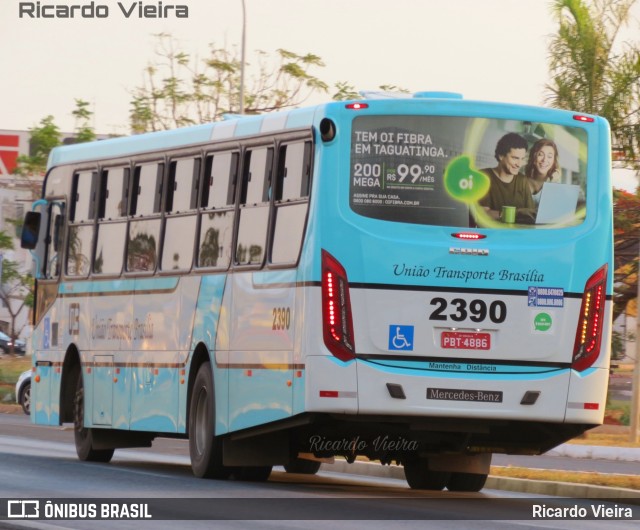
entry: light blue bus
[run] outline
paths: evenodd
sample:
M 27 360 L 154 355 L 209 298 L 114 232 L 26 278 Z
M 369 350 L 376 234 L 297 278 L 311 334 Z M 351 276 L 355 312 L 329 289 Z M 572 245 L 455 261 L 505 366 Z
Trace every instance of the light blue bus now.
M 36 306 L 34 310 L 32 420 L 48 426 L 73 421 L 79 459 L 108 462 L 116 448 L 150 445 L 155 437 L 188 438 L 193 472 L 200 477 L 266 480 L 275 464 L 290 472 L 315 473 L 323 460 L 364 456 L 383 464 L 402 463 L 411 488 L 476 492 L 484 486 L 493 453 L 539 454 L 603 422 L 609 369 L 612 291 L 612 200 L 609 128 L 602 118 L 559 110 L 465 100 L 454 93 L 419 93 L 410 98 L 380 95 L 181 129 L 56 148 L 51 154 L 43 194 L 25 220 L 22 243 L 36 256 Z

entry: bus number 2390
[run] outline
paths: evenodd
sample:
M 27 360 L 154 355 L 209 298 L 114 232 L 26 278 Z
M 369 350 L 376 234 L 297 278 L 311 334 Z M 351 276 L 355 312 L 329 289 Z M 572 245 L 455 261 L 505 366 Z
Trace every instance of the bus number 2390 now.
M 290 328 L 291 320 L 291 311 L 289 307 L 277 307 L 272 310 L 273 319 L 272 330 L 277 331 L 287 330 Z
M 475 299 L 468 302 L 464 299 L 460 298 L 455 298 L 449 302 L 443 298 L 438 297 L 431 300 L 430 305 L 435 306 L 429 317 L 430 320 L 443 321 L 450 319 L 456 322 L 462 322 L 469 319 L 473 322 L 478 323 L 485 321 L 488 318 L 492 323 L 499 324 L 505 321 L 507 314 L 507 308 L 505 302 L 500 300 L 496 300 L 488 304 L 483 300 L 479 299 Z

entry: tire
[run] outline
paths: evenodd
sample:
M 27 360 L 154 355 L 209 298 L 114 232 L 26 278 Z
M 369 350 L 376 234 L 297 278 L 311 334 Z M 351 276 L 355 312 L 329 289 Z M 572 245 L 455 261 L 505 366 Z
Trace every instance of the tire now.
M 429 470 L 428 459 L 424 458 L 416 458 L 405 462 L 404 467 L 405 477 L 409 486 L 413 489 L 441 491 L 446 487 L 450 479 L 451 473 L 447 472 Z
M 272 466 L 246 466 L 241 468 L 234 474 L 238 480 L 253 482 L 262 482 L 266 481 L 269 477 L 272 470 Z
M 206 362 L 199 367 L 190 396 L 189 423 L 189 449 L 192 469 L 195 476 L 201 478 L 227 479 L 233 469 L 222 465 L 222 442 L 214 436 L 215 416 L 215 398 L 212 373 L 210 363 Z
M 19 398 L 19 402 L 23 410 L 26 415 L 30 415 L 31 399 L 31 384 L 32 383 L 28 382 L 23 385 L 21 389 Z
M 288 464 L 284 465 L 284 468 L 287 473 L 305 474 L 310 475 L 314 475 L 320 470 L 321 462 L 310 460 L 303 459 L 299 458 L 295 458 Z
M 112 458 L 114 453 L 114 449 L 103 449 L 97 450 L 93 448 L 93 429 L 84 426 L 84 390 L 83 386 L 82 375 L 79 373 L 78 378 L 74 403 L 74 438 L 76 450 L 78 458 L 82 461 L 108 463 Z
M 479 492 L 484 486 L 488 476 L 487 474 L 476 474 L 472 473 L 452 472 L 446 488 L 451 491 L 462 492 Z

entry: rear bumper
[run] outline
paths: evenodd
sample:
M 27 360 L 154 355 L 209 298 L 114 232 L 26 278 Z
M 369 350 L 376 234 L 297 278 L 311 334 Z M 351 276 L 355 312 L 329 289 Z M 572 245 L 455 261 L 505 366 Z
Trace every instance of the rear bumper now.
M 429 417 L 474 420 L 504 420 L 561 423 L 574 423 L 596 425 L 603 422 L 608 370 L 593 368 L 579 374 L 567 366 L 519 365 L 495 365 L 458 362 L 433 362 L 426 360 L 402 360 L 378 358 L 358 359 L 345 364 L 329 356 L 309 356 L 307 364 L 306 412 L 335 412 L 349 414 Z M 603 389 L 600 395 L 594 397 L 593 392 L 597 388 Z

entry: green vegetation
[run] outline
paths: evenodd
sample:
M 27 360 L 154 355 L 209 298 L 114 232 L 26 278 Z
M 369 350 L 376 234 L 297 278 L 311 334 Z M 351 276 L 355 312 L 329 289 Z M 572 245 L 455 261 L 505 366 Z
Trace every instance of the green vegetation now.
M 576 472 L 568 471 L 546 470 L 512 467 L 504 467 L 492 466 L 490 473 L 493 476 L 497 476 L 533 480 L 575 483 L 618 488 L 622 488 L 640 490 L 640 477 L 635 475 L 617 475 L 603 474 L 591 472 Z
M 633 447 L 640 448 L 640 444 L 636 443 L 635 444 L 629 441 L 630 436 L 625 428 L 621 432 L 615 433 L 602 432 L 599 428 L 594 430 L 590 431 L 579 437 L 572 439 L 569 443 L 573 444 L 584 445 L 606 446 L 617 447 Z
M 15 390 L 15 385 L 20 374 L 31 366 L 31 358 L 20 357 L 19 359 L 13 358 L 0 359 L 0 403 L 8 403 L 4 401 L 7 395 L 12 395 L 14 399 L 8 402 L 13 404 L 16 396 L 13 396 Z
M 640 477 L 634 475 L 604 474 L 592 472 L 582 472 L 534 469 L 527 468 L 491 466 L 490 475 L 497 476 L 533 480 L 575 483 L 618 488 L 640 490 Z M 627 429 L 620 429 L 619 432 L 609 433 L 604 428 L 591 430 L 581 436 L 570 441 L 571 444 L 618 447 L 640 448 L 640 444 L 630 442 L 630 437 Z

